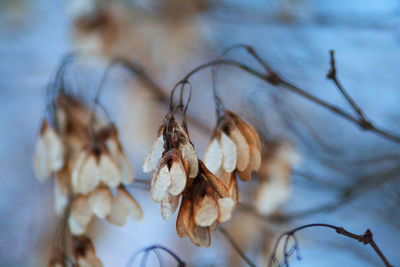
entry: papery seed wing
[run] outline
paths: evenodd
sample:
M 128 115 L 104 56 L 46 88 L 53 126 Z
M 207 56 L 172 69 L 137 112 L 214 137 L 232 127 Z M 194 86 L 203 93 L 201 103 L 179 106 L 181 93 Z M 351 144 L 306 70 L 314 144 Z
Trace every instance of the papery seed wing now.
M 185 197 L 183 197 L 181 203 L 176 222 L 176 230 L 179 237 L 182 238 L 188 235 L 187 225 L 192 212 L 191 209 L 192 209 L 192 205 L 190 200 L 189 200 Z
M 239 193 L 238 186 L 236 178 L 232 172 L 232 177 L 229 186 L 229 190 L 230 196 L 237 204 L 239 201 Z
M 68 185 L 70 177 L 68 170 L 65 168 L 58 174 L 55 180 L 54 189 L 55 210 L 57 215 L 61 215 L 67 205 L 68 201 Z
M 92 213 L 89 207 L 88 201 L 87 197 L 82 196 L 78 196 L 73 202 L 71 208 L 71 212 L 68 221 L 70 229 L 72 234 L 77 235 L 83 234 L 86 230 L 87 226 L 89 223 L 92 217 Z
M 133 168 L 129 160 L 124 152 L 120 152 L 119 155 L 119 164 L 121 175 L 121 181 L 124 185 L 128 185 L 134 182 L 134 175 Z
M 139 221 L 143 219 L 143 214 L 142 210 L 140 206 L 135 199 L 126 189 L 122 187 L 118 187 L 118 197 L 125 207 L 127 209 L 128 215 L 131 219 L 135 221 Z
M 172 213 L 173 214 L 175 212 L 179 203 L 179 196 L 174 196 L 170 194 L 167 193 L 164 197 L 161 203 L 161 210 L 162 218 L 166 221 L 168 220 Z
M 46 180 L 51 177 L 51 171 L 49 165 L 48 167 L 47 153 L 44 141 L 43 142 L 42 137 L 39 136 L 35 147 L 34 158 L 34 169 L 35 175 L 38 180 L 42 182 Z
M 189 233 L 190 240 L 196 245 L 202 247 L 209 247 L 211 242 L 211 239 L 209 229 L 210 228 L 206 227 L 197 226 L 193 224 L 194 227 L 192 229 Z
M 149 172 L 154 170 L 159 166 L 162 156 L 162 154 L 164 150 L 164 140 L 163 136 L 162 131 L 161 131 L 151 148 L 151 149 L 147 155 L 142 166 L 143 170 L 144 173 Z
M 222 152 L 219 144 L 217 140 L 217 138 L 213 138 L 208 145 L 204 158 L 204 162 L 207 167 L 212 173 L 216 173 L 217 170 L 221 167 L 223 158 L 222 156 Z
M 230 173 L 226 172 L 223 168 L 220 168 L 215 174 L 216 178 L 217 176 L 222 183 L 227 187 L 228 187 L 232 178 L 232 174 L 234 173 Z
M 196 225 L 204 227 L 209 226 L 216 222 L 219 216 L 219 211 L 218 204 L 214 197 L 210 194 L 206 194 L 203 198 L 196 197 L 193 202 L 193 209 L 194 221 Z
M 236 146 L 232 140 L 224 133 L 222 131 L 219 142 L 223 156 L 223 167 L 226 172 L 232 172 L 234 171 L 236 167 L 237 153 Z
M 259 184 L 259 185 L 256 197 L 256 208 L 258 212 L 264 215 L 268 215 L 274 212 L 289 196 L 290 192 L 288 184 L 284 181 L 276 179 L 273 181 L 263 182 Z
M 225 198 L 222 198 L 218 199 L 219 213 L 220 211 L 219 215 L 218 222 L 224 222 L 230 219 L 234 210 L 235 210 L 236 206 L 237 203 L 231 198 L 229 197 Z
M 92 212 L 98 217 L 102 219 L 103 219 L 108 215 L 110 214 L 111 210 L 112 201 L 113 197 L 108 188 L 104 187 L 100 187 L 91 192 L 88 198 L 88 200 L 89 206 Z
M 124 225 L 126 223 L 126 219 L 128 215 L 128 211 L 124 204 L 120 198 L 114 198 L 113 196 L 112 200 L 111 211 L 110 213 L 106 218 L 109 223 L 120 226 Z
M 187 178 L 185 170 L 183 165 L 180 160 L 180 159 L 173 161 L 171 167 L 169 171 L 169 175 L 171 180 L 171 182 L 168 188 L 168 192 L 172 195 L 176 196 L 178 195 L 184 190 L 186 183 Z
M 43 140 L 45 144 L 47 152 L 47 155 L 48 165 L 51 171 L 56 172 L 60 170 L 64 165 L 64 147 L 61 139 L 58 135 L 54 130 L 54 129 L 49 126 L 47 126 L 47 127 L 43 133 Z
M 246 140 L 245 138 L 237 127 L 234 127 L 230 132 L 230 136 L 231 140 L 235 143 L 237 151 L 237 157 L 236 166 L 237 170 L 242 171 L 248 166 L 250 158 L 250 150 L 249 145 Z
M 99 176 L 99 169 L 95 157 L 91 154 L 87 156 L 85 152 L 82 152 L 77 161 L 74 168 L 72 180 L 74 188 L 74 191 L 79 193 L 86 194 L 90 192 L 96 188 L 100 181 Z
M 100 157 L 99 166 L 99 171 L 100 179 L 106 184 L 111 187 L 115 187 L 119 185 L 121 181 L 121 174 L 116 163 L 115 162 L 108 154 L 102 153 Z
M 242 181 L 246 181 L 250 180 L 252 171 L 252 165 L 248 165 L 248 166 L 245 170 L 241 171 L 237 170 L 237 173 Z
M 162 201 L 163 198 L 167 191 L 167 190 L 171 183 L 171 179 L 169 170 L 167 164 L 163 164 L 165 165 L 160 166 L 159 170 L 153 173 L 153 177 L 152 180 L 150 193 L 153 200 L 154 201 L 158 203 Z
M 213 174 L 205 167 L 204 163 L 200 161 L 200 166 L 201 164 L 202 171 L 205 177 L 210 183 L 216 192 L 222 197 L 227 197 L 230 195 L 229 192 L 228 188 L 218 177 Z
M 184 158 L 188 160 L 189 166 L 189 172 L 188 176 L 189 178 L 193 178 L 197 176 L 198 170 L 198 158 L 196 153 L 192 145 L 188 139 L 184 144 L 181 144 L 179 149 L 181 153 L 182 158 Z

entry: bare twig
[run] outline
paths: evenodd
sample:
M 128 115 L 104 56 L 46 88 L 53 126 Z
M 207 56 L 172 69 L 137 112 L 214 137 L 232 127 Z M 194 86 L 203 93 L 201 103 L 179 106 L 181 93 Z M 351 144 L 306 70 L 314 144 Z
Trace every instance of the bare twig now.
M 176 254 L 169 249 L 163 246 L 159 245 L 154 245 L 147 247 L 140 250 L 133 255 L 129 260 L 126 265 L 128 267 L 132 266 L 135 260 L 139 254 L 144 253 L 145 253 L 142 259 L 141 266 L 145 266 L 148 256 L 149 252 L 153 251 L 155 252 L 157 257 L 160 262 L 160 267 L 161 265 L 161 260 L 160 256 L 158 252 L 159 249 L 164 251 L 166 252 L 173 257 L 177 264 L 177 267 L 185 267 L 186 263 L 181 260 L 177 254 Z
M 373 239 L 373 233 L 368 229 L 361 235 L 357 235 L 346 230 L 342 227 L 338 227 L 333 225 L 315 223 L 317 224 L 310 224 L 301 226 L 289 231 L 284 233 L 279 236 L 275 243 L 274 248 L 270 256 L 268 266 L 272 266 L 273 264 L 276 266 L 282 266 L 278 261 L 276 257 L 277 249 L 279 244 L 283 238 L 285 238 L 283 250 L 283 266 L 289 266 L 288 258 L 292 255 L 294 251 L 298 251 L 298 241 L 294 233 L 307 228 L 316 227 L 322 227 L 334 229 L 336 233 L 356 240 L 363 243 L 365 245 L 370 245 L 374 250 L 386 267 L 390 267 L 392 266 L 389 262 Z M 292 237 L 294 241 L 294 245 L 288 249 L 288 243 Z
M 358 114 L 359 118 L 359 120 L 362 125 L 360 125 L 363 129 L 367 129 L 373 127 L 371 121 L 367 120 L 362 110 L 361 109 L 351 97 L 344 88 L 339 81 L 337 77 L 336 64 L 335 66 L 334 50 L 330 50 L 330 66 L 331 68 L 327 75 L 328 79 L 333 81 L 333 82 L 349 104 L 350 104 L 354 111 Z
M 221 226 L 219 226 L 218 230 L 220 231 L 231 245 L 238 253 L 248 265 L 254 267 L 256 266 L 244 253 L 240 248 L 237 243 L 236 243 L 225 229 Z
M 398 144 L 400 144 L 400 136 L 392 133 L 379 127 L 375 126 L 370 122 L 359 118 L 334 105 L 311 94 L 299 87 L 285 80 L 281 77 L 256 53 L 252 47 L 248 46 L 248 51 L 256 60 L 262 64 L 266 72 L 264 73 L 258 71 L 240 62 L 232 60 L 219 59 L 205 63 L 197 67 L 188 73 L 181 81 L 188 81 L 190 77 L 199 71 L 206 68 L 215 66 L 215 65 L 219 64 L 231 66 L 238 68 L 274 86 L 279 86 L 299 95 L 308 100 L 316 104 L 329 110 L 337 115 L 358 125 L 363 130 L 370 131 L 380 136 Z

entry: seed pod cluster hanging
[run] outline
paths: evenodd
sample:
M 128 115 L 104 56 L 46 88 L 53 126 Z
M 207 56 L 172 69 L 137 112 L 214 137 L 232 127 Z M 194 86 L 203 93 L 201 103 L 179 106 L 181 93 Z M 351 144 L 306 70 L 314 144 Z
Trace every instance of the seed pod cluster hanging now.
M 156 139 L 145 159 L 143 165 L 143 172 L 153 172 L 150 191 L 152 199 L 157 203 L 161 202 L 161 215 L 166 221 L 176 211 L 181 201 L 176 223 L 176 229 L 179 237 L 188 237 L 197 246 L 209 247 L 211 240 L 210 233 L 216 230 L 219 224 L 230 219 L 239 201 L 239 194 L 236 177 L 236 173 L 244 181 L 249 181 L 252 172 L 259 169 L 261 161 L 261 145 L 259 137 L 254 128 L 233 112 L 226 110 L 223 117 L 219 119 L 217 126 L 212 135 L 205 157 L 204 163 L 198 158 L 188 133 L 186 125 L 185 114 L 190 100 L 189 96 L 186 106 L 182 106 L 182 98 L 185 81 L 181 88 L 180 105 L 174 108 L 171 101 L 170 109 L 158 131 Z M 175 117 L 175 112 L 180 109 L 184 116 L 181 124 Z M 171 94 L 171 100 L 176 89 L 176 86 Z

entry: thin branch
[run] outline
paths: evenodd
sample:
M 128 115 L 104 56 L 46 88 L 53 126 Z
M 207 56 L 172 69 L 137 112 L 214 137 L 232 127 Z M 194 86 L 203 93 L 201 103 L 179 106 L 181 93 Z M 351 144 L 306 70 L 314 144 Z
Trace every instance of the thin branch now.
M 315 223 L 317 224 L 310 224 L 301 226 L 289 231 L 284 233 L 279 236 L 275 243 L 274 248 L 269 259 L 268 267 L 274 264 L 277 266 L 281 266 L 278 262 L 276 258 L 277 249 L 279 244 L 283 238 L 285 238 L 285 242 L 283 250 L 283 256 L 284 266 L 289 266 L 288 259 L 292 253 L 293 250 L 298 251 L 298 242 L 296 238 L 295 233 L 299 231 L 307 228 L 316 227 L 321 227 L 330 228 L 335 230 L 337 234 L 345 236 L 363 243 L 365 245 L 370 245 L 374 250 L 386 267 L 393 267 L 389 262 L 373 239 L 373 233 L 368 229 L 361 235 L 357 235 L 346 230 L 342 227 L 338 227 L 333 225 Z M 291 237 L 293 238 L 295 243 L 292 249 L 288 249 L 288 243 Z
M 237 243 L 236 243 L 225 229 L 221 226 L 218 229 L 224 236 L 231 245 L 243 259 L 248 265 L 252 267 L 256 267 L 256 266 L 244 253 L 240 248 Z
M 145 266 L 147 262 L 148 255 L 150 251 L 155 251 L 157 257 L 161 267 L 161 259 L 159 253 L 156 251 L 159 249 L 164 251 L 168 253 L 169 255 L 173 257 L 177 264 L 177 267 L 185 267 L 186 263 L 181 260 L 177 255 L 169 249 L 163 246 L 159 245 L 153 245 L 148 247 L 147 247 L 140 250 L 133 255 L 129 260 L 126 265 L 128 267 L 132 266 L 135 260 L 139 254 L 143 252 L 145 253 L 143 257 L 141 262 L 141 266 Z
M 190 71 L 181 81 L 188 81 L 191 76 L 203 69 L 219 64 L 232 66 L 240 69 L 274 86 L 279 86 L 299 95 L 316 104 L 329 110 L 339 116 L 359 126 L 363 130 L 370 131 L 393 142 L 400 144 L 400 136 L 373 125 L 371 122 L 367 123 L 363 120 L 330 103 L 327 102 L 307 92 L 303 89 L 283 79 L 249 46 L 248 50 L 251 55 L 264 66 L 266 73 L 260 72 L 240 62 L 232 60 L 226 60 L 220 59 L 211 61 L 203 64 Z
M 337 77 L 336 64 L 335 66 L 334 50 L 330 50 L 330 66 L 331 68 L 327 75 L 327 78 L 333 82 L 349 104 L 350 104 L 354 111 L 358 114 L 359 118 L 359 121 L 362 122 L 363 126 L 361 126 L 367 128 L 372 127 L 372 123 L 366 119 L 364 114 L 360 107 L 359 107 L 347 92 L 344 88 L 339 81 Z

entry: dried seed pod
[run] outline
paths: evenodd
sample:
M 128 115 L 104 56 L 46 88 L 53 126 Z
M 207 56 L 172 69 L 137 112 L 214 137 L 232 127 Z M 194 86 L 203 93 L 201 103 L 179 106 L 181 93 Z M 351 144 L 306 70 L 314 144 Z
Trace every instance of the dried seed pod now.
M 118 192 L 118 196 L 117 197 L 125 207 L 127 211 L 127 215 L 133 220 L 135 221 L 139 221 L 143 219 L 143 214 L 142 210 L 137 202 L 129 192 L 122 186 L 119 186 L 117 192 Z
M 235 170 L 237 161 L 237 153 L 236 146 L 232 139 L 222 132 L 220 136 L 220 138 L 219 142 L 223 156 L 223 167 L 226 172 L 232 172 Z
M 209 181 L 211 185 L 218 194 L 222 197 L 228 197 L 230 196 L 228 188 L 224 184 L 220 179 L 209 171 L 203 162 L 200 161 L 200 167 L 204 178 Z
M 211 243 L 211 239 L 209 227 L 204 227 L 198 226 L 193 223 L 191 225 L 193 226 L 189 232 L 189 237 L 192 242 L 196 245 L 202 247 L 209 247 Z
M 41 127 L 40 132 L 35 149 L 34 156 L 34 168 L 35 174 L 39 181 L 43 181 L 49 178 L 54 173 L 60 170 L 64 165 L 64 147 L 62 141 L 58 135 L 45 119 L 43 121 Z
M 112 198 L 111 212 L 109 214 L 106 218 L 109 223 L 116 225 L 121 226 L 125 224 L 126 223 L 126 219 L 128 215 L 128 210 L 121 198 L 117 197 L 116 198 Z
M 151 183 L 151 188 L 150 193 L 153 200 L 154 201 L 158 203 L 161 202 L 169 187 L 171 183 L 171 179 L 169 171 L 168 166 L 167 164 L 163 164 L 165 165 L 160 166 L 158 170 L 153 173 L 153 175 Z
M 72 177 L 72 184 L 75 192 L 79 193 L 86 194 L 90 192 L 96 188 L 100 181 L 100 175 L 98 166 L 96 160 L 95 155 L 89 154 L 85 151 L 81 151 L 81 152 L 77 159 L 73 168 Z
M 184 190 L 186 183 L 187 178 L 185 169 L 181 161 L 181 159 L 180 155 L 178 151 L 174 149 L 170 151 L 170 154 L 167 159 L 167 164 L 169 168 L 169 173 L 171 181 L 171 182 L 168 188 L 168 192 L 172 195 L 176 196 L 178 195 Z
M 247 168 L 250 158 L 250 149 L 248 144 L 245 138 L 237 127 L 235 126 L 229 133 L 232 140 L 235 143 L 237 152 L 236 167 L 238 171 L 242 171 Z
M 161 210 L 162 218 L 167 221 L 171 215 L 175 212 L 179 204 L 179 196 L 174 196 L 168 193 L 164 196 L 164 197 L 161 203 Z
M 88 225 L 91 220 L 92 216 L 92 213 L 89 206 L 88 202 L 88 198 L 84 196 L 79 196 L 74 199 L 74 200 L 71 207 L 71 212 L 68 221 L 70 229 L 72 234 L 77 235 L 83 234 L 85 232 Z
M 88 198 L 88 203 L 91 210 L 96 216 L 102 219 L 109 215 L 111 211 L 112 201 L 113 196 L 112 195 L 108 188 L 104 187 L 98 187 L 92 192 L 90 194 Z
M 218 221 L 219 223 L 224 222 L 230 219 L 232 215 L 232 214 L 235 209 L 237 205 L 236 201 L 233 198 L 229 197 L 224 197 L 226 198 L 222 198 L 218 199 L 219 214 Z
M 217 138 L 213 138 L 208 145 L 205 154 L 204 158 L 204 162 L 207 167 L 212 173 L 216 173 L 221 167 L 223 158 L 221 149 L 219 144 L 217 140 Z
M 176 225 L 176 230 L 179 237 L 182 238 L 188 236 L 188 228 L 190 220 L 190 218 L 192 214 L 192 203 L 190 199 L 186 196 L 184 195 L 182 199 L 181 204 L 177 218 Z
M 98 171 L 101 181 L 102 181 L 107 185 L 114 188 L 118 186 L 120 184 L 121 180 L 121 175 L 118 167 L 114 160 L 107 154 L 103 153 L 100 155 L 100 159 L 98 165 Z
M 193 178 L 197 176 L 198 170 L 198 158 L 193 146 L 190 142 L 188 138 L 179 146 L 179 150 L 181 153 L 182 158 L 186 159 L 188 163 L 189 167 L 189 171 L 188 176 L 189 178 Z
M 76 260 L 78 267 L 102 267 L 103 265 L 101 261 L 96 255 L 95 249 L 90 239 L 86 236 L 80 235 L 82 236 L 73 236 L 72 242 L 73 248 L 73 253 L 74 257 Z
M 225 177 L 220 176 L 228 173 L 237 172 L 240 178 L 244 181 L 248 181 L 251 177 L 252 171 L 256 171 L 260 168 L 261 160 L 261 143 L 258 135 L 254 128 L 243 120 L 237 115 L 231 111 L 225 109 L 224 116 L 220 119 L 209 144 L 205 156 L 206 165 L 215 174 L 223 180 L 226 185 L 230 181 Z
M 206 227 L 211 225 L 216 222 L 219 217 L 219 209 L 217 200 L 213 197 L 213 192 L 210 187 L 203 197 L 201 192 L 196 192 L 194 197 L 193 204 L 193 213 L 195 224 L 199 226 Z
M 163 133 L 165 126 L 161 126 L 156 139 L 151 148 L 144 161 L 142 168 L 143 168 L 143 172 L 149 172 L 154 170 L 158 167 L 160 163 L 162 158 L 162 154 L 164 150 L 164 140 Z
M 54 188 L 55 210 L 57 215 L 61 215 L 63 212 L 68 203 L 68 197 L 69 199 L 68 190 L 70 178 L 70 173 L 67 167 L 65 167 L 58 173 L 56 178 L 55 181 Z
M 108 135 L 105 142 L 105 145 L 110 155 L 113 160 L 118 166 L 120 174 L 120 178 L 121 182 L 125 185 L 131 184 L 134 180 L 134 174 L 132 166 L 129 161 L 125 152 L 123 149 L 121 144 L 118 139 L 118 132 L 115 126 L 111 125 L 107 130 L 106 135 Z

